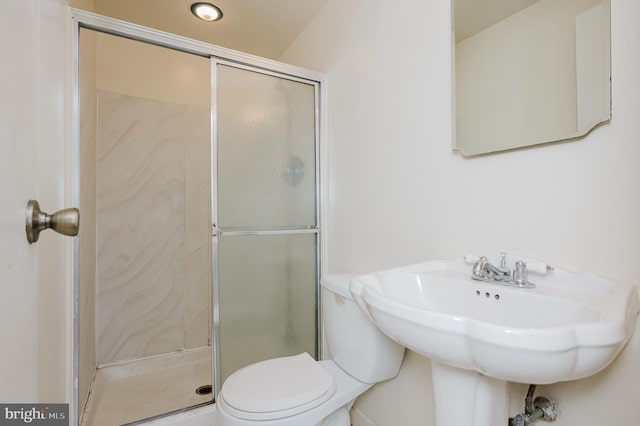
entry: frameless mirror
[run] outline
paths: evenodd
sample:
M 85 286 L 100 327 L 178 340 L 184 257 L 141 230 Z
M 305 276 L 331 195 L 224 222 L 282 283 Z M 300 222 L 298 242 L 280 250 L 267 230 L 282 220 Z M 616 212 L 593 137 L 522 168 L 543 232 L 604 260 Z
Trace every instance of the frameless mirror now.
M 610 0 L 452 0 L 454 4 L 454 99 L 455 123 L 453 148 L 466 157 L 557 141 L 582 138 L 597 126 L 611 118 L 610 51 Z

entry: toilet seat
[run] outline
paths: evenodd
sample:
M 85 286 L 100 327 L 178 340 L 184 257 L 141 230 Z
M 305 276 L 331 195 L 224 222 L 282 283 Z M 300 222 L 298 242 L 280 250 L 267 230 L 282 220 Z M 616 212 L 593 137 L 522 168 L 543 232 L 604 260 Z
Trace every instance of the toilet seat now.
M 235 372 L 224 382 L 218 402 L 223 405 L 225 410 L 236 417 L 248 420 L 269 420 L 292 416 L 311 409 L 328 400 L 335 393 L 336 385 L 334 378 L 324 369 L 306 352 L 295 356 L 271 359 L 250 365 Z

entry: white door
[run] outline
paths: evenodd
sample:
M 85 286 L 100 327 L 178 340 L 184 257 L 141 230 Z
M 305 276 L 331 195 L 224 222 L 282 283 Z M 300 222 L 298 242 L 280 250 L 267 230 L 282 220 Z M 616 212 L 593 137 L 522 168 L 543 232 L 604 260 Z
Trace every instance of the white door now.
M 42 209 L 49 213 L 69 206 L 68 171 L 68 101 L 67 78 L 68 68 L 67 15 L 66 0 L 3 0 L 0 12 L 0 168 L 0 342 L 0 401 L 6 403 L 69 402 L 71 394 L 71 318 L 70 314 L 72 238 L 61 236 L 50 231 L 43 232 L 36 244 L 28 245 L 25 235 L 25 205 L 30 198 L 37 199 Z

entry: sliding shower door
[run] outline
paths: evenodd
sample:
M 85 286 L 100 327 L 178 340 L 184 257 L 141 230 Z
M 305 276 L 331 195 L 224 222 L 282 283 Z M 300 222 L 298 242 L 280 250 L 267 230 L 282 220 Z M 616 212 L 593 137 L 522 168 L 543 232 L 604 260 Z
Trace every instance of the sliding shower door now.
M 82 27 L 78 32 L 79 153 L 80 203 L 82 214 L 80 279 L 78 291 L 80 307 L 79 340 L 79 404 L 85 408 L 81 425 L 122 424 L 212 402 L 211 392 L 202 394 L 202 386 L 211 386 L 211 290 L 210 189 L 211 113 L 210 58 Z
M 214 294 L 214 338 L 218 388 L 231 373 L 244 366 L 265 359 L 308 352 L 311 356 L 317 357 L 318 245 L 318 118 L 318 83 L 215 60 L 212 67 L 215 101 L 213 200 Z

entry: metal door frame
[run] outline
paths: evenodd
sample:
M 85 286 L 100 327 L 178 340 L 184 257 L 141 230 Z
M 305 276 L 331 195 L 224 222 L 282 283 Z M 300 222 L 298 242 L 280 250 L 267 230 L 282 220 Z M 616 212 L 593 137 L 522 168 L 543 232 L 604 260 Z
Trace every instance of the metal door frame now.
M 325 273 L 326 231 L 325 218 L 327 196 L 326 187 L 323 183 L 326 175 L 326 151 L 327 117 L 326 113 L 327 97 L 327 80 L 324 74 L 214 45 L 70 7 L 71 25 L 71 102 L 69 106 L 71 118 L 71 135 L 68 146 L 71 153 L 70 176 L 72 180 L 72 199 L 75 205 L 79 205 L 80 158 L 79 153 L 80 140 L 79 93 L 79 35 L 82 28 L 96 31 L 204 57 L 211 59 L 211 129 L 210 133 L 212 209 L 211 213 L 212 235 L 212 261 L 217 261 L 217 239 L 214 235 L 217 207 L 215 193 L 217 186 L 214 170 L 217 159 L 217 147 L 215 106 L 216 102 L 214 80 L 217 64 L 225 64 L 287 79 L 315 85 L 316 193 L 316 227 L 307 230 L 273 231 L 250 231 L 246 233 L 317 233 L 316 276 L 316 296 L 317 358 L 322 352 L 322 316 L 320 298 L 320 277 Z M 71 336 L 73 344 L 72 360 L 73 390 L 70 409 L 75 415 L 75 424 L 78 424 L 82 408 L 79 404 L 80 321 L 79 314 L 80 288 L 79 239 L 74 239 L 73 292 Z M 219 323 L 217 300 L 213 300 L 211 313 L 212 341 L 212 372 L 214 383 L 214 401 L 220 388 L 219 373 L 218 334 L 216 328 Z M 218 286 L 212 263 L 212 299 L 216 298 Z

